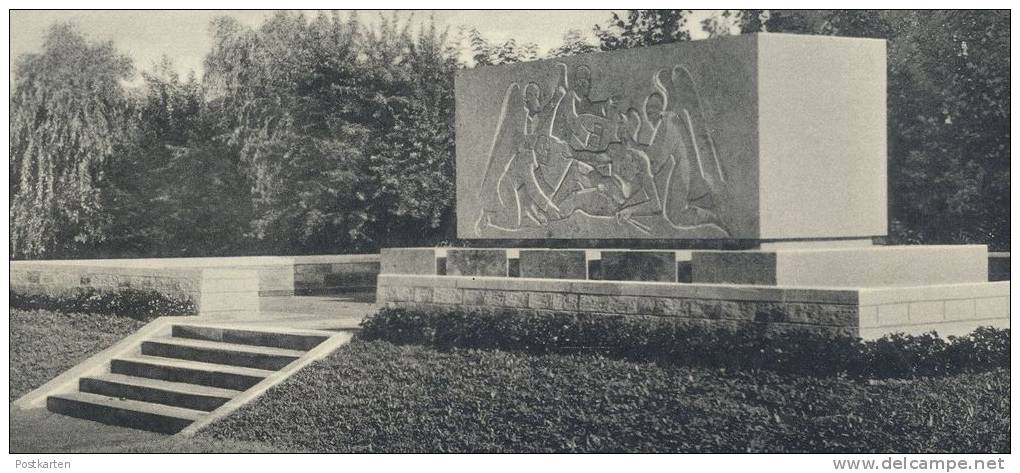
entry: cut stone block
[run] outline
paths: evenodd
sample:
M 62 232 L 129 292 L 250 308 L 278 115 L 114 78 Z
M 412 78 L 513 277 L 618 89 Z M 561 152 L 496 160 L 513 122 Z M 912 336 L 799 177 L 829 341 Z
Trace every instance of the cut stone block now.
M 598 274 L 591 278 L 600 280 L 633 281 L 676 282 L 677 272 L 676 257 L 674 252 L 670 251 L 602 251 Z
M 461 275 L 468 276 L 499 276 L 504 277 L 508 276 L 508 270 L 506 250 L 500 249 L 452 249 L 447 249 L 446 266 L 446 274 L 453 276 Z
M 692 255 L 693 282 L 702 283 L 793 286 L 798 287 L 862 287 L 907 286 L 979 282 L 987 281 L 988 266 L 987 249 L 982 245 L 920 245 L 916 246 L 875 246 L 854 248 L 811 249 L 763 251 L 697 251 Z
M 647 238 L 772 240 L 868 237 L 887 234 L 886 147 L 886 44 L 884 40 L 777 34 L 754 34 L 463 70 L 456 75 L 457 222 L 459 238 L 643 239 Z
M 434 275 L 437 273 L 436 262 L 436 250 L 432 248 L 385 248 L 381 250 L 381 273 L 386 274 L 413 274 Z
M 522 250 L 518 251 L 520 256 L 520 276 L 527 278 L 578 279 L 587 279 L 587 262 L 584 250 Z

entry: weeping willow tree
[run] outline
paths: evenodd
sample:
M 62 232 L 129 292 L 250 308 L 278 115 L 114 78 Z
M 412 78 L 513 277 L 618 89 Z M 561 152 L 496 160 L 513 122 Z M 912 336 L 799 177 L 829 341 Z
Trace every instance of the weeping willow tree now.
M 117 52 L 110 43 L 91 43 L 71 25 L 54 25 L 48 33 L 41 53 L 20 56 L 16 65 L 10 100 L 10 143 L 9 147 L 10 195 L 10 252 L 14 258 L 55 257 L 72 254 L 79 248 L 102 240 L 105 220 L 101 207 L 100 190 L 104 164 L 113 153 L 122 134 L 127 102 L 121 83 L 131 77 L 133 68 L 129 58 Z

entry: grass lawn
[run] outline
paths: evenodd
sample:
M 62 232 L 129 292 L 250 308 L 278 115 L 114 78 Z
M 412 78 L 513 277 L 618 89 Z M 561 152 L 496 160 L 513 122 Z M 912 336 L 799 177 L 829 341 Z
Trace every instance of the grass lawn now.
M 532 355 L 492 350 L 439 351 L 432 348 L 356 340 L 325 359 L 306 368 L 240 410 L 203 430 L 198 437 L 212 440 L 252 442 L 284 450 L 323 452 L 962 452 L 1010 452 L 1009 369 L 942 377 L 874 382 L 782 375 L 766 372 L 730 372 L 701 368 L 670 367 L 581 355 Z
M 76 313 L 64 313 L 41 310 L 10 309 L 10 398 L 11 402 L 41 385 L 90 356 L 111 346 L 123 338 L 139 329 L 145 322 L 129 318 L 112 315 Z

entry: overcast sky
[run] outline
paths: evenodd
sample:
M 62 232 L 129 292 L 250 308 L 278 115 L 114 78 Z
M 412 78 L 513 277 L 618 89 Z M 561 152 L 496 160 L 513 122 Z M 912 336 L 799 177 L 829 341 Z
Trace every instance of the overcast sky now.
M 182 74 L 190 69 L 200 73 L 203 58 L 212 46 L 208 28 L 211 18 L 222 15 L 230 15 L 247 25 L 256 26 L 271 15 L 271 10 L 197 11 L 10 11 L 11 56 L 13 60 L 23 53 L 39 51 L 48 26 L 56 22 L 74 21 L 91 39 L 112 41 L 116 47 L 131 56 L 137 69 L 147 69 L 163 55 L 169 56 Z M 499 11 L 444 10 L 440 11 L 419 11 L 414 15 L 423 18 L 433 14 L 438 24 L 450 28 L 451 38 L 455 37 L 458 27 L 463 25 L 475 27 L 488 39 L 499 42 L 513 37 L 516 41 L 536 43 L 542 53 L 560 44 L 563 33 L 571 29 L 580 30 L 593 40 L 592 27 L 596 24 L 604 25 L 611 15 L 609 10 L 567 11 Z M 363 11 L 358 14 L 362 20 L 369 21 L 377 17 L 375 12 Z M 699 11 L 690 23 L 695 27 L 705 14 Z

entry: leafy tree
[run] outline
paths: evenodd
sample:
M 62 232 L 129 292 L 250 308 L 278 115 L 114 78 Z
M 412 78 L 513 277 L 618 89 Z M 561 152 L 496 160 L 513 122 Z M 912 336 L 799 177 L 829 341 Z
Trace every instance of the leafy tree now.
M 417 35 L 404 37 L 401 56 L 403 60 L 392 67 L 403 86 L 403 93 L 392 104 L 394 126 L 384 129 L 370 158 L 370 169 L 375 177 L 376 196 L 370 200 L 372 208 L 386 206 L 371 213 L 380 216 L 375 223 L 376 240 L 390 244 L 412 244 L 453 238 L 455 234 L 454 207 L 455 198 L 454 111 L 453 76 L 458 67 L 457 52 L 447 41 L 447 33 L 438 31 L 431 21 L 422 27 Z M 381 49 L 372 42 L 379 42 L 379 38 L 369 42 L 369 49 Z
M 589 42 L 580 30 L 570 29 L 563 36 L 561 45 L 550 50 L 547 55 L 549 57 L 558 57 L 590 53 L 599 51 L 599 47 Z
M 371 250 L 389 240 L 399 228 L 415 228 L 419 236 L 437 233 L 453 202 L 452 73 L 456 66 L 454 51 L 447 46 L 445 36 L 430 24 L 416 35 L 411 32 L 411 20 L 403 21 L 395 15 L 381 18 L 374 30 L 364 27 L 355 16 L 343 21 L 337 14 L 322 14 L 310 21 L 302 14 L 278 13 L 256 29 L 245 28 L 226 18 L 214 25 L 214 47 L 207 59 L 207 83 L 214 89 L 214 102 L 222 114 L 223 140 L 239 155 L 252 183 L 254 210 L 251 237 L 261 252 L 284 253 Z
M 701 27 L 704 32 L 707 33 L 709 38 L 713 38 L 731 35 L 733 29 L 739 21 L 738 14 L 731 10 L 723 10 L 706 18 L 701 21 Z
M 150 71 L 143 71 L 144 85 L 135 98 L 127 132 L 130 138 L 110 162 L 107 186 L 103 188 L 105 210 L 114 216 L 107 240 L 96 250 L 97 256 L 195 256 L 241 254 L 248 251 L 244 234 L 252 217 L 250 189 L 235 154 L 217 138 L 216 117 L 208 110 L 202 85 L 193 74 L 182 80 L 169 60 L 165 58 Z
M 606 28 L 596 26 L 594 32 L 600 43 L 600 48 L 605 51 L 623 49 L 641 46 L 647 46 L 682 41 L 686 41 L 691 39 L 687 24 L 688 18 L 692 12 L 691 10 L 628 10 L 626 18 L 622 18 L 614 12 Z
M 112 44 L 90 42 L 71 25 L 62 24 L 51 27 L 47 35 L 41 53 L 24 55 L 17 62 L 10 98 L 10 250 L 14 257 L 55 257 L 71 255 L 77 248 L 103 239 L 108 219 L 103 214 L 100 197 L 104 166 L 122 135 L 127 100 L 120 82 L 130 78 L 133 72 L 130 60 L 113 48 Z
M 512 38 L 500 44 L 493 44 L 482 35 L 477 29 L 472 28 L 467 31 L 470 50 L 472 51 L 472 58 L 476 66 L 498 65 L 533 60 L 538 58 L 538 46 L 534 43 L 519 43 Z

